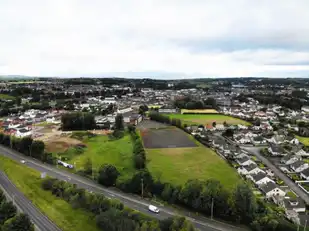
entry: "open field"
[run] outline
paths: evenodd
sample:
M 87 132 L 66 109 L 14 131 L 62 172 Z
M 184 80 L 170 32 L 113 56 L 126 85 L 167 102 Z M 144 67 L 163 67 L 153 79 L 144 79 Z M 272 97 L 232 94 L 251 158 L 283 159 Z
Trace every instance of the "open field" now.
M 0 99 L 10 100 L 14 100 L 15 98 L 15 97 L 5 94 L 0 94 Z
M 295 136 L 303 145 L 308 146 L 309 146 L 309 137 L 303 137 L 295 135 Z
M 186 113 L 192 113 L 207 114 L 217 114 L 218 112 L 217 110 L 213 109 L 191 109 L 193 110 L 187 109 L 181 109 L 181 114 Z
M 32 169 L 27 167 L 7 158 L 0 156 L 0 169 L 4 171 L 10 179 L 25 196 L 47 216 L 63 231 L 82 231 L 87 230 L 96 231 L 100 230 L 96 226 L 94 216 L 89 213 L 79 209 L 73 209 L 70 204 L 65 201 L 54 196 L 48 191 L 44 191 L 41 187 L 41 182 L 40 173 Z
M 144 147 L 147 148 L 171 148 L 190 147 L 195 147 L 197 146 L 193 140 L 189 138 L 187 134 L 181 130 L 176 128 L 169 128 L 165 129 L 151 129 L 141 130 L 141 134 L 143 141 Z
M 216 122 L 218 124 L 222 124 L 225 122 L 229 124 L 237 124 L 250 125 L 250 123 L 240 119 L 224 115 L 218 114 L 204 114 L 206 115 L 200 114 L 169 114 L 167 115 L 171 118 L 175 118 L 180 119 L 184 122 L 182 123 L 193 124 L 202 124 L 204 125 L 211 124 L 214 122 Z
M 133 155 L 131 138 L 129 135 L 125 135 L 123 138 L 116 140 L 110 140 L 108 136 L 96 136 L 83 143 L 87 146 L 82 154 L 76 155 L 70 160 L 68 162 L 76 165 L 76 170 L 83 168 L 86 161 L 89 157 L 92 161 L 94 169 L 98 169 L 101 165 L 106 164 L 112 164 L 117 168 L 119 172 L 123 174 L 128 175 L 135 172 L 135 168 L 134 168 L 132 155 Z
M 146 149 L 148 163 L 148 167 L 153 176 L 160 179 L 163 182 L 170 182 L 168 183 L 183 185 L 188 179 L 198 179 L 202 180 L 213 179 L 219 180 L 227 189 L 232 189 L 240 180 L 236 171 L 231 167 L 212 150 L 203 146 L 191 148 L 179 148 L 157 149 Z

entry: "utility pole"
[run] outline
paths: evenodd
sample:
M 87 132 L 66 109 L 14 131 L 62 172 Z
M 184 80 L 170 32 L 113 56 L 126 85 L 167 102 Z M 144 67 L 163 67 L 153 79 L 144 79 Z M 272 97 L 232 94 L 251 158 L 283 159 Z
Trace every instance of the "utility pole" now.
M 305 222 L 304 229 L 303 230 L 305 231 L 307 226 L 307 219 Z
M 143 199 L 144 191 L 144 182 L 142 177 L 141 180 L 141 195 Z
M 213 216 L 214 202 L 214 198 L 212 198 L 211 209 L 211 220 L 213 220 Z

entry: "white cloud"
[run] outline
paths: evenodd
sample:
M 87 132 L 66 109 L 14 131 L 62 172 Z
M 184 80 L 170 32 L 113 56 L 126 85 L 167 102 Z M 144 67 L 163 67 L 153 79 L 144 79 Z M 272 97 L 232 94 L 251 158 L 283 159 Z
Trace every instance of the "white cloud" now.
M 289 76 L 309 73 L 309 23 L 309 2 L 305 0 L 263 0 L 259 1 L 249 0 L 220 1 L 212 0 L 158 0 L 154 1 L 146 0 L 115 1 L 91 0 L 31 0 L 27 1 L 17 0 L 1 0 L 0 5 L 0 74 L 22 74 L 29 75 L 62 76 L 100 75 L 124 72 L 160 72 L 182 73 L 188 76 Z M 196 41 L 206 44 L 217 44 L 206 49 Z M 227 41 L 233 41 L 229 46 L 227 50 Z M 194 51 L 188 47 L 195 47 Z M 187 46 L 181 45 L 183 41 Z

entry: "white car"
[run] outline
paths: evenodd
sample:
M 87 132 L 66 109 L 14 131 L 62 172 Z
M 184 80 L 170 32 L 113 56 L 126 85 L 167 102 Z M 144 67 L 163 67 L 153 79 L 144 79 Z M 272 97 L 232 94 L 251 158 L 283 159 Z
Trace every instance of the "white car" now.
M 149 205 L 148 208 L 148 210 L 154 213 L 159 213 L 160 211 L 157 207 L 153 205 Z
M 25 164 L 27 162 L 24 160 L 19 161 L 23 164 Z

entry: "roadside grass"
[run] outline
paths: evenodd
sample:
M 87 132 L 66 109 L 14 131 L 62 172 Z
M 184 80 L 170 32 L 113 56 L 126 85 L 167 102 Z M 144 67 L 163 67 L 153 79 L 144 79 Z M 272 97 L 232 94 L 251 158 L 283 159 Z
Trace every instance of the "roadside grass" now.
M 208 125 L 206 124 L 212 125 L 213 122 L 216 122 L 218 124 L 222 124 L 225 122 L 228 124 L 233 124 L 231 125 L 238 124 L 242 124 L 248 126 L 250 125 L 250 123 L 246 121 L 236 118 L 229 116 L 218 114 L 168 114 L 169 117 L 172 118 L 180 119 L 185 123 L 189 125 L 192 124 L 199 124 Z
M 184 184 L 191 179 L 198 179 L 202 180 L 213 179 L 219 180 L 227 189 L 232 189 L 241 180 L 236 171 L 222 159 L 211 149 L 199 145 L 199 147 L 189 148 L 175 148 L 153 149 L 146 149 L 147 154 L 146 155 L 148 162 L 148 167 L 153 176 L 157 179 L 159 179 L 163 182 L 167 182 L 180 185 Z
M 39 172 L 25 166 L 16 162 L 5 157 L 0 156 L 0 169 L 6 173 L 8 177 L 25 196 L 47 216 L 63 231 L 83 231 L 87 230 L 96 231 L 100 231 L 96 226 L 93 214 L 92 214 L 80 209 L 73 209 L 70 204 L 63 200 L 58 198 L 53 195 L 48 191 L 44 191 L 41 187 L 41 180 Z
M 290 191 L 288 191 L 287 193 L 287 197 L 288 195 L 289 197 L 294 199 L 298 197 L 297 196 L 294 192 Z
M 309 137 L 303 137 L 296 135 L 294 136 L 302 143 L 304 144 L 302 145 L 309 146 Z
M 11 100 L 15 100 L 15 98 L 16 97 L 12 96 L 5 94 L 0 94 L 0 99 Z
M 130 135 L 126 134 L 123 138 L 117 140 L 113 140 L 106 136 L 96 136 L 87 140 L 87 141 L 83 143 L 87 146 L 84 150 L 83 154 L 72 156 L 72 152 L 70 154 L 72 158 L 68 162 L 75 165 L 77 170 L 84 169 L 84 164 L 89 157 L 92 160 L 93 168 L 97 170 L 104 164 L 111 164 L 115 166 L 122 175 L 131 176 L 135 171 L 132 155 L 133 155 L 133 146 Z M 68 152 L 71 152 L 69 149 Z

